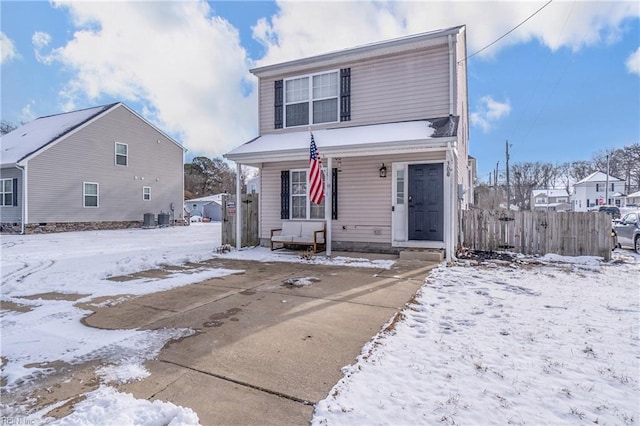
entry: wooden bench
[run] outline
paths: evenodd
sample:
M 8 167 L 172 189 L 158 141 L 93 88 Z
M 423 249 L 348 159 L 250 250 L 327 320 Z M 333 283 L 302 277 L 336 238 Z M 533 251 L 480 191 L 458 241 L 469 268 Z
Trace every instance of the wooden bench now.
M 287 245 L 306 246 L 312 247 L 314 253 L 318 251 L 318 247 L 325 246 L 326 225 L 324 221 L 292 220 L 283 221 L 281 228 L 271 230 L 270 243 L 271 250 L 275 250 L 274 245 L 283 245 L 277 248 L 283 248 Z

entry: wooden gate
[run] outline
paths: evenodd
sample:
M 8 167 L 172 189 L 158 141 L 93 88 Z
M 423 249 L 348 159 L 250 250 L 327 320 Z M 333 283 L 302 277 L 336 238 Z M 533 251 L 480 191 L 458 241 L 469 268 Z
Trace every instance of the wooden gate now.
M 241 207 L 236 205 L 236 196 L 232 194 L 223 195 L 222 200 L 222 219 L 221 240 L 222 244 L 236 245 L 236 224 L 238 208 L 241 208 L 242 232 L 242 247 L 259 246 L 258 224 L 259 194 L 255 193 L 242 195 Z
M 599 256 L 610 261 L 613 244 L 611 236 L 612 225 L 610 216 L 602 212 L 572 212 L 485 210 L 468 210 L 463 212 L 464 247 L 475 250 L 490 251 L 507 251 L 531 255 L 541 255 L 552 253 L 568 256 Z

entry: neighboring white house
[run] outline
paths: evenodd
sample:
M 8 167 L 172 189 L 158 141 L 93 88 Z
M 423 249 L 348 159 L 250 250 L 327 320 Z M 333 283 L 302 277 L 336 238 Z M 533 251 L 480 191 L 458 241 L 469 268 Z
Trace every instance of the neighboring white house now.
M 223 193 L 209 196 L 186 200 L 184 201 L 185 210 L 189 215 L 191 217 L 198 216 L 204 219 L 207 219 L 211 221 L 222 221 L 222 201 Z
M 236 162 L 239 173 L 243 164 L 260 169 L 259 234 L 262 245 L 268 246 L 272 229 L 281 228 L 284 220 L 324 220 L 327 227 L 327 255 L 332 249 L 365 251 L 398 252 L 406 248 L 444 249 L 448 259 L 454 257 L 460 236 L 458 227 L 461 210 L 467 208 L 472 185 L 468 154 L 469 125 L 468 120 L 466 27 L 460 26 L 365 45 L 278 64 L 264 66 L 250 70 L 258 79 L 259 135 L 224 156 Z M 312 134 L 325 167 L 325 198 L 320 205 L 311 203 L 308 194 L 310 146 Z
M 539 189 L 532 191 L 532 200 L 531 202 L 532 210 L 561 211 L 571 210 L 570 197 L 568 193 L 565 189 Z
M 618 178 L 609 175 L 607 179 L 607 173 L 597 171 L 573 185 L 574 189 L 571 200 L 573 211 L 583 212 L 595 209 L 600 205 L 616 205 L 620 207 L 624 198 L 625 182 Z
M 629 207 L 633 206 L 634 207 L 640 207 L 640 191 L 637 191 L 626 196 L 626 203 L 625 205 Z
M 0 207 L 0 224 L 2 232 L 16 232 L 29 233 L 92 229 L 105 229 L 141 226 L 147 214 L 160 215 L 170 221 L 182 222 L 184 148 L 121 102 L 107 105 L 38 118 L 0 137 L 1 160 L 0 171 L 1 202 Z

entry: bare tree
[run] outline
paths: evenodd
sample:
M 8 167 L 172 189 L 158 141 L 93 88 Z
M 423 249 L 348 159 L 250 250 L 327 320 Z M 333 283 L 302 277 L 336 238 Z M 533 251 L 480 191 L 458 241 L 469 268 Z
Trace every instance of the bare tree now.
M 224 160 L 217 158 L 212 159 L 202 156 L 193 158 L 192 162 L 184 165 L 185 181 L 185 190 L 190 192 L 197 197 L 201 197 L 214 194 L 226 192 L 235 193 L 235 173 Z M 242 182 L 244 185 L 244 180 L 241 175 Z
M 1 120 L 0 123 L 0 135 L 3 135 L 8 133 L 19 127 L 14 124 L 6 120 Z

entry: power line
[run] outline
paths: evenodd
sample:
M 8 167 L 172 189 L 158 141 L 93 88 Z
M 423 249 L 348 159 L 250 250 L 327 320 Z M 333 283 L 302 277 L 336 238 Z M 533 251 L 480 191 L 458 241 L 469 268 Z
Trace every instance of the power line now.
M 501 40 L 521 26 L 542 10 L 554 0 L 549 0 L 549 1 L 520 23 L 509 31 L 488 45 L 484 47 L 470 55 L 460 61 L 460 63 L 467 60 L 492 46 Z

